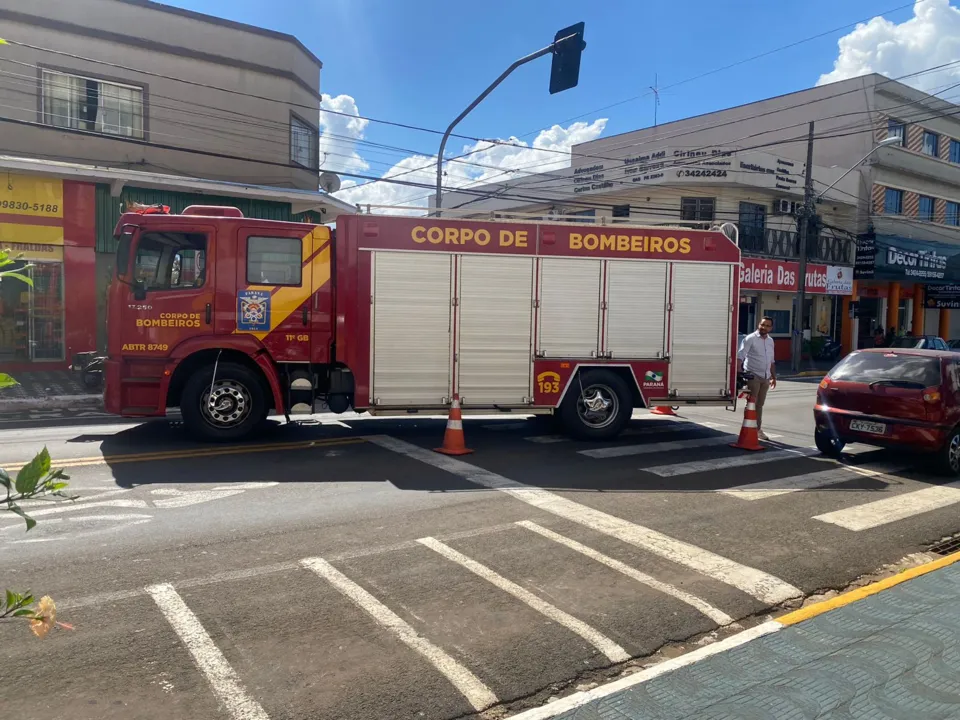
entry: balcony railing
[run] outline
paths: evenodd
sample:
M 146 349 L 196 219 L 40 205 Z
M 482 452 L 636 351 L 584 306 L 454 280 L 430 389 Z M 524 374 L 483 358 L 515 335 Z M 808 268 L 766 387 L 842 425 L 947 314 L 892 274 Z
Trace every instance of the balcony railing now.
M 798 259 L 800 252 L 800 244 L 797 232 L 770 228 L 765 229 L 745 227 L 740 227 L 739 244 L 743 252 L 760 254 L 768 256 L 790 259 Z M 854 260 L 855 242 L 853 238 L 843 236 L 827 231 L 820 235 L 815 243 L 808 247 L 808 260 L 834 264 L 852 264 Z

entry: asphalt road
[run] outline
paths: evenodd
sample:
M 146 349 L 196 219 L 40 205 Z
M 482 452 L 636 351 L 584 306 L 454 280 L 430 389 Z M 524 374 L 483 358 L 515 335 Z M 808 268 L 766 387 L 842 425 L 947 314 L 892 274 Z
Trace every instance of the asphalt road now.
M 744 453 L 726 445 L 739 429 L 740 415 L 708 408 L 681 411 L 681 418 L 657 418 L 638 412 L 627 434 L 613 443 L 589 444 L 555 436 L 533 419 L 468 419 L 464 425 L 472 455 L 453 459 L 431 452 L 443 435 L 443 419 L 323 419 L 311 425 L 276 427 L 256 442 L 240 446 L 200 446 L 168 423 L 71 425 L 0 430 L 0 466 L 17 467 L 44 444 L 71 476 L 77 503 L 34 505 L 38 527 L 30 532 L 14 517 L 0 518 L 0 571 L 4 585 L 55 596 L 61 619 L 74 625 L 39 642 L 20 624 L 2 626 L 0 704 L 11 717 L 89 719 L 125 718 L 334 719 L 459 718 L 490 707 L 512 712 L 617 673 L 623 661 L 647 656 L 672 643 L 705 642 L 758 621 L 770 610 L 826 588 L 838 588 L 960 530 L 960 489 L 887 452 L 854 447 L 841 464 L 821 457 L 813 449 L 811 410 L 815 383 L 784 383 L 768 396 L 764 427 L 772 439 L 763 453 Z

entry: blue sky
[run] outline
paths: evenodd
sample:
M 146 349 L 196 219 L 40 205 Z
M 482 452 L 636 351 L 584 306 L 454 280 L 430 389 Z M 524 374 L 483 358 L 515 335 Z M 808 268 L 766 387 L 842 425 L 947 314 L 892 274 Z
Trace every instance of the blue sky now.
M 652 125 L 654 108 L 649 89 L 657 75 L 662 90 L 658 118 L 665 122 L 810 87 L 833 68 L 838 55 L 838 40 L 854 28 L 848 27 L 790 49 L 676 87 L 672 85 L 717 68 L 879 14 L 896 25 L 913 17 L 914 7 L 885 13 L 908 0 L 808 0 L 804 4 L 777 0 L 675 0 L 671 3 L 660 0 L 487 0 L 469 3 L 445 0 L 165 0 L 174 5 L 296 35 L 325 63 L 320 84 L 324 94 L 352 97 L 360 114 L 441 129 L 513 60 L 549 43 L 558 29 L 578 21 L 586 22 L 586 49 L 578 88 L 551 97 L 548 93 L 549 57 L 519 69 L 457 129 L 468 136 L 531 139 L 541 130 L 582 115 L 585 122 L 607 117 L 604 136 Z M 438 137 L 372 123 L 352 130 L 367 141 L 397 145 L 427 155 L 436 153 Z M 382 175 L 403 153 L 371 152 L 368 146 L 357 147 L 369 174 Z M 604 110 L 600 108 L 640 95 L 645 97 Z M 348 169 L 348 161 L 338 168 L 336 158 L 328 158 L 329 169 Z M 919 0 L 930 5 L 946 5 L 947 0 Z M 460 151 L 463 141 L 450 147 Z

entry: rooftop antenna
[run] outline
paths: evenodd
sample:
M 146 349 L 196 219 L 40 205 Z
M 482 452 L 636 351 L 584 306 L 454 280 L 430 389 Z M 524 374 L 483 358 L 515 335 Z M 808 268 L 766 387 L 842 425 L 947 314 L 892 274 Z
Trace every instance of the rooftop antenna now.
M 660 101 L 658 85 L 658 77 L 655 72 L 655 82 L 653 86 L 649 86 L 653 92 L 655 97 L 654 118 L 654 127 L 658 126 L 657 125 L 657 110 L 660 104 Z

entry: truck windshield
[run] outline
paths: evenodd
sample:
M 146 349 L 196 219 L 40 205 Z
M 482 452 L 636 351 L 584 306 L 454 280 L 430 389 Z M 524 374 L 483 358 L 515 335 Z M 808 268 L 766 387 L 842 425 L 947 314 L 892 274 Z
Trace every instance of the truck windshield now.
M 916 383 L 922 387 L 941 385 L 940 358 L 899 354 L 895 352 L 881 353 L 851 353 L 828 374 L 830 378 L 837 381 L 871 383 L 879 381 L 902 381 Z

